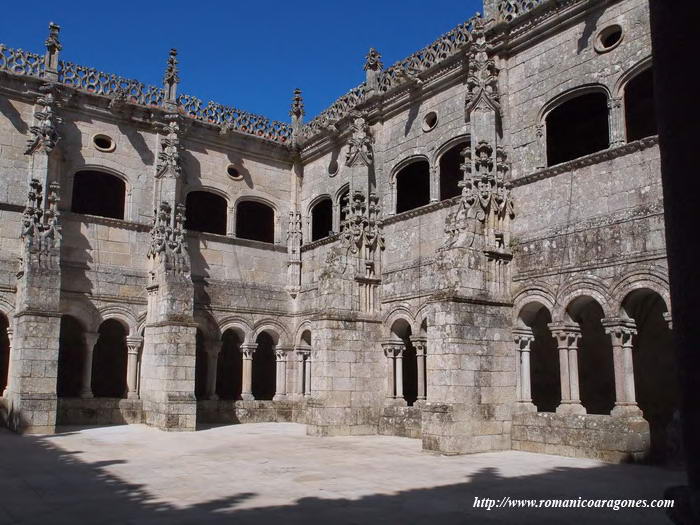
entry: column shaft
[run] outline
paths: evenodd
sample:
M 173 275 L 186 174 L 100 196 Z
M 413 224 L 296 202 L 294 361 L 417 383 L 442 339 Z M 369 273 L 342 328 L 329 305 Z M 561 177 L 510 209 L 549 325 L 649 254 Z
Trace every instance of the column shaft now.
M 305 356 L 305 359 L 303 360 L 304 374 L 305 379 L 304 384 L 304 396 L 311 396 L 311 357 L 310 353 Z
M 258 345 L 254 343 L 252 344 L 245 344 L 241 345 L 242 365 L 242 391 L 241 396 L 243 400 L 254 400 L 254 397 L 252 393 L 252 357 L 254 352 Z
M 85 355 L 81 388 L 80 395 L 81 398 L 92 398 L 93 396 L 91 385 L 92 377 L 93 359 L 94 347 L 98 341 L 99 335 L 98 333 L 84 333 L 85 349 Z
M 396 392 L 395 397 L 398 399 L 404 399 L 403 386 L 403 355 L 404 347 L 402 346 L 397 348 L 396 352 L 395 365 L 395 376 Z
M 425 375 L 426 355 L 425 350 L 426 348 L 425 343 L 416 343 L 417 371 L 417 400 L 421 401 L 426 399 L 426 380 Z
M 531 396 L 530 366 L 530 356 L 529 341 L 528 346 L 521 351 L 521 376 L 522 402 L 529 403 L 532 401 Z

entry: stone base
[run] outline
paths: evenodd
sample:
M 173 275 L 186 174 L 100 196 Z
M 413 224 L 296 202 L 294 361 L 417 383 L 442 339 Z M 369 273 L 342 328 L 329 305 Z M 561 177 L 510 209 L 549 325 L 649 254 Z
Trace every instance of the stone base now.
M 166 431 L 192 431 L 196 430 L 196 415 L 197 407 L 194 395 L 189 394 L 185 395 L 170 394 L 166 396 L 166 401 L 157 400 L 159 401 L 143 400 L 142 406 L 144 423 Z
M 286 400 L 282 401 L 212 400 L 197 401 L 197 424 L 229 424 L 275 422 L 288 422 L 305 423 L 305 418 L 303 402 Z
M 586 415 L 586 410 L 581 403 L 561 403 L 556 409 L 556 413 L 560 415 Z
M 384 408 L 380 417 L 378 431 L 379 435 L 387 435 L 421 439 L 421 408 L 416 406 L 393 407 L 389 406 Z
M 510 422 L 489 420 L 479 417 L 462 405 L 428 403 L 422 408 L 421 431 L 423 449 L 442 453 L 447 455 L 466 454 L 493 451 L 507 450 L 511 448 L 510 437 Z
M 518 402 L 513 405 L 512 414 L 521 413 L 537 413 L 537 407 L 533 403 L 529 402 Z
M 330 401 L 311 398 L 307 403 L 307 435 L 320 436 L 367 435 L 377 435 L 377 422 L 379 418 L 379 409 L 368 407 L 329 406 Z
M 135 424 L 143 422 L 142 401 L 137 399 L 103 398 L 58 398 L 57 425 L 104 425 Z
M 643 418 L 643 413 L 639 407 L 635 404 L 636 405 L 615 405 L 611 412 L 611 416 L 619 417 Z
M 54 434 L 56 425 L 56 409 L 57 401 L 54 394 L 23 394 L 11 393 L 0 401 L 0 423 L 15 432 L 26 434 Z
M 628 462 L 642 460 L 649 450 L 650 436 L 648 423 L 643 418 L 619 418 L 608 415 L 566 415 L 551 413 L 537 413 L 533 414 L 514 414 L 512 426 L 512 448 L 516 450 L 574 457 L 590 458 L 613 463 Z

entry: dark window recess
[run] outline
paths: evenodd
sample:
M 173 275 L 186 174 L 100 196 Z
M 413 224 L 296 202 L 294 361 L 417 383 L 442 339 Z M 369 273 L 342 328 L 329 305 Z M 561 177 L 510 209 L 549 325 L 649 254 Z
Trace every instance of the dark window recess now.
M 244 239 L 255 240 L 268 243 L 274 243 L 274 212 L 272 208 L 262 203 L 251 201 L 243 201 L 238 204 L 236 214 L 236 237 Z
M 312 241 L 314 241 L 325 238 L 331 233 L 332 227 L 332 202 L 330 198 L 319 201 L 311 210 L 312 234 Z
M 429 165 L 427 161 L 419 161 L 410 164 L 402 169 L 396 176 L 397 193 L 396 208 L 396 213 L 400 213 L 406 211 L 425 205 L 429 203 L 430 185 L 430 180 Z
M 185 229 L 216 234 L 225 235 L 227 227 L 227 201 L 222 197 L 213 193 L 204 191 L 195 191 L 188 193 L 186 200 L 186 216 Z
M 626 133 L 628 142 L 637 140 L 657 134 L 657 128 L 654 105 L 653 92 L 653 74 L 651 69 L 647 69 L 629 81 L 625 88 L 624 100 L 625 106 Z
M 601 35 L 601 42 L 604 48 L 608 49 L 614 46 L 621 40 L 622 36 L 622 30 L 619 26 L 615 26 L 603 35 Z
M 7 333 L 7 329 L 9 325 L 9 321 L 4 315 L 0 314 L 0 390 L 4 390 L 7 384 L 9 367 L 10 347 L 9 339 Z
M 603 93 L 588 93 L 567 101 L 552 110 L 546 118 L 547 142 L 547 157 L 549 166 L 555 165 L 609 148 L 609 138 L 607 96 Z
M 440 199 L 445 200 L 460 195 L 461 191 L 459 184 L 463 177 L 461 165 L 464 161 L 462 152 L 465 148 L 469 147 L 469 143 L 463 143 L 455 146 L 442 155 L 440 162 Z
M 217 363 L 217 373 L 216 392 L 219 398 L 225 400 L 234 400 L 241 399 L 242 387 L 242 357 L 240 351 L 241 340 L 237 334 L 232 330 L 227 330 L 222 337 L 223 344 Z
M 104 172 L 94 171 L 82 171 L 75 174 L 73 185 L 72 202 L 72 212 L 77 213 L 119 219 L 124 219 L 125 197 L 125 183 L 117 177 Z
M 125 397 L 128 353 L 126 343 L 126 331 L 122 324 L 114 319 L 104 321 L 100 326 L 98 341 L 94 348 L 93 353 L 92 390 L 94 397 L 101 397 L 120 398 Z
M 195 343 L 195 396 L 197 400 L 201 400 L 206 399 L 206 381 L 209 363 L 206 352 L 206 344 L 204 335 L 200 329 L 197 329 Z
M 349 202 L 349 190 L 345 190 L 341 195 L 339 201 L 339 229 L 342 231 L 344 227 L 344 222 L 347 218 Z

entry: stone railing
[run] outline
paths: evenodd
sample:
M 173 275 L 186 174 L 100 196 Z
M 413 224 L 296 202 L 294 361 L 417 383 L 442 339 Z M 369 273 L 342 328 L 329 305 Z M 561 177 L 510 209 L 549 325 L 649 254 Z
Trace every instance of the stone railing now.
M 43 76 L 44 68 L 44 56 L 18 49 L 14 49 L 8 48 L 0 43 L 0 71 L 6 71 L 13 74 L 39 77 Z
M 378 93 L 370 92 L 364 82 L 336 100 L 331 106 L 302 127 L 302 135 L 308 139 L 327 129 L 346 116 L 355 108 L 367 100 L 369 96 L 385 93 L 413 82 L 420 81 L 418 75 L 434 66 L 442 61 L 455 55 L 464 49 L 472 41 L 471 34 L 474 25 L 475 17 L 442 35 L 429 45 L 406 58 L 397 62 L 379 74 L 377 83 L 378 87 Z
M 116 98 L 120 98 L 123 102 L 145 106 L 165 108 L 165 92 L 162 87 L 150 86 L 136 80 L 124 78 L 114 74 L 102 72 L 96 69 L 64 61 L 58 61 L 58 82 L 65 85 L 84 92 Z M 292 128 L 290 124 L 275 121 L 231 107 L 212 102 L 204 104 L 202 100 L 193 96 L 184 94 L 177 97 L 178 111 L 187 117 L 221 127 L 223 131 L 237 131 L 279 143 L 291 143 Z M 17 49 L 8 48 L 0 43 L 0 72 L 7 72 L 16 75 L 45 78 L 45 56 Z
M 498 4 L 498 15 L 499 21 L 509 22 L 522 15 L 530 11 L 536 7 L 546 2 L 548 0 L 501 0 Z

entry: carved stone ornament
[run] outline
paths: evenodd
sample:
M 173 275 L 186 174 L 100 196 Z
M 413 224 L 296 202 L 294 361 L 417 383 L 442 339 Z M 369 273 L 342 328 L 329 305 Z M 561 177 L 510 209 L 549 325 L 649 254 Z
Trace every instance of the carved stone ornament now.
M 467 116 L 475 111 L 487 111 L 492 110 L 499 113 L 500 109 L 498 86 L 498 79 L 499 71 L 494 62 L 488 55 L 489 48 L 485 34 L 485 22 L 483 18 L 476 18 L 472 33 L 473 43 L 468 52 L 468 66 L 467 89 L 465 108 Z
M 356 254 L 364 248 L 371 252 L 377 249 L 384 249 L 384 239 L 380 225 L 380 217 L 381 211 L 376 194 L 371 193 L 368 200 L 364 194 L 356 191 L 349 199 L 344 209 L 345 218 L 341 226 L 341 243 L 350 249 L 351 253 Z
M 180 177 L 182 171 L 180 154 L 181 150 L 180 137 L 181 132 L 179 123 L 176 115 L 166 115 L 167 124 L 161 126 L 161 132 L 164 136 L 161 139 L 157 162 L 156 177 L 167 177 L 176 178 Z
M 166 273 L 190 278 L 190 260 L 187 248 L 186 232 L 184 228 L 185 214 L 185 206 L 179 203 L 173 208 L 168 202 L 162 202 L 154 212 L 154 220 L 151 232 L 151 243 L 147 257 L 159 265 Z
M 55 147 L 60 138 L 57 129 L 57 125 L 61 123 L 61 119 L 55 115 L 55 111 L 56 99 L 53 92 L 53 86 L 49 85 L 45 85 L 41 89 L 44 93 L 37 100 L 37 109 L 34 114 L 34 125 L 29 128 L 30 137 L 27 140 L 27 146 L 25 150 L 25 154 L 30 155 L 39 152 L 49 154 Z
M 23 249 L 20 274 L 24 274 L 31 269 L 58 269 L 60 256 L 61 230 L 59 220 L 58 203 L 60 199 L 60 185 L 55 182 L 50 184 L 47 199 L 48 205 L 45 209 L 42 205 L 44 197 L 42 186 L 37 179 L 32 179 L 26 205 L 22 216 L 21 237 L 23 244 Z
M 296 88 L 293 93 L 293 98 L 290 110 L 290 116 L 298 119 L 302 117 L 305 113 L 301 89 Z
M 370 166 L 373 162 L 373 155 L 372 146 L 373 140 L 365 116 L 359 112 L 353 112 L 352 117 L 352 125 L 351 123 L 352 134 L 348 142 L 348 148 L 346 154 L 346 164 L 348 167 L 357 166 Z
M 377 71 L 383 69 L 383 64 L 381 60 L 381 54 L 374 48 L 370 48 L 368 53 L 365 58 L 366 60 L 364 65 L 363 70 L 368 71 L 366 70 Z

